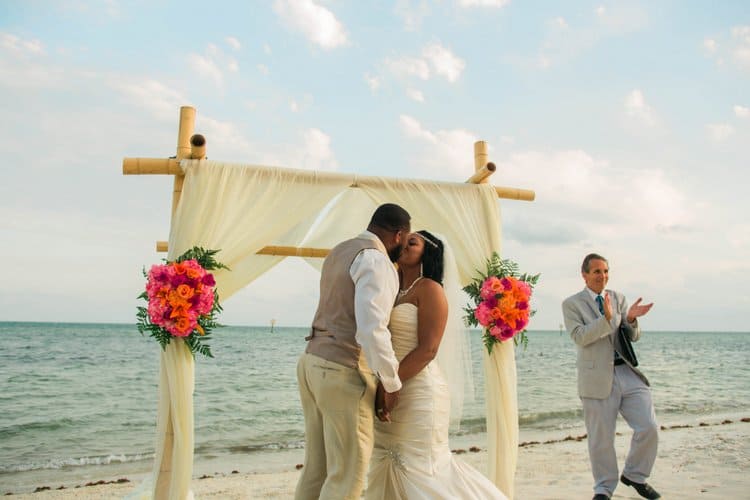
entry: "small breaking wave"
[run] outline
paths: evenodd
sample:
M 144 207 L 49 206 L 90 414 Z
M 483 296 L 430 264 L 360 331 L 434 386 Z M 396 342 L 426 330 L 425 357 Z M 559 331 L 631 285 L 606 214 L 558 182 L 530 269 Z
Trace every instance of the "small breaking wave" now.
M 97 465 L 106 465 L 141 461 L 146 460 L 153 460 L 155 454 L 151 453 L 134 455 L 118 454 L 73 458 L 69 458 L 53 459 L 45 462 L 4 465 L 0 465 L 0 473 L 23 472 L 35 470 L 58 469 L 69 467 L 75 467 Z

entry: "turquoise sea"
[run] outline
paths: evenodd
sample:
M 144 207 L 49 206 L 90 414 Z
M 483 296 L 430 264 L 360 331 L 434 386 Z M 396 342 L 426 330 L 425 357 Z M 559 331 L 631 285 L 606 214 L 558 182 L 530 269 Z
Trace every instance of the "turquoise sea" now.
M 94 480 L 142 477 L 151 469 L 155 439 L 159 347 L 154 340 L 140 336 L 133 324 L 72 324 L 0 322 L 0 494 L 27 492 L 41 485 L 68 486 Z M 302 461 L 303 420 L 296 387 L 295 365 L 305 343 L 306 328 L 277 328 L 272 334 L 269 327 L 227 327 L 217 330 L 211 345 L 215 359 L 198 358 L 196 365 L 195 406 L 195 473 L 214 472 L 280 470 Z M 692 424 L 704 419 L 743 417 L 750 415 L 750 332 L 647 332 L 635 346 L 642 368 L 652 382 L 657 417 L 661 423 Z M 542 433 L 557 437 L 584 432 L 576 389 L 575 348 L 567 334 L 556 331 L 530 331 L 528 349 L 517 348 L 518 395 L 522 437 Z M 480 333 L 473 332 L 472 339 L 476 399 L 467 405 L 456 442 L 473 442 L 484 447 L 484 396 Z

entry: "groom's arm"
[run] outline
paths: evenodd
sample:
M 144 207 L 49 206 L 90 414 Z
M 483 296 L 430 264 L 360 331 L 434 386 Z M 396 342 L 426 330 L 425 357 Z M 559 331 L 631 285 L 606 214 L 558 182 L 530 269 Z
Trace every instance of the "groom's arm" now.
M 367 249 L 359 253 L 350 267 L 350 274 L 355 285 L 354 309 L 357 328 L 355 338 L 363 350 L 370 369 L 376 374 L 388 393 L 399 391 L 402 385 L 398 375 L 398 362 L 392 347 L 390 333 L 387 327 L 398 286 L 398 281 L 392 264 L 381 251 Z

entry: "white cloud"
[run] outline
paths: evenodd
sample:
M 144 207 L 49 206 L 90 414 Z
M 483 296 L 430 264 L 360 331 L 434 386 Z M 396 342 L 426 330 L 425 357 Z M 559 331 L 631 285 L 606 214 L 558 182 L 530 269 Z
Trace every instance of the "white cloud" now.
M 123 79 L 117 76 L 113 76 L 108 79 L 109 86 L 124 95 L 133 105 L 146 109 L 155 117 L 166 120 L 174 120 L 175 110 L 188 103 L 188 99 L 180 92 L 159 81 L 147 79 L 143 81 Z
M 583 150 L 563 150 L 549 153 L 533 151 L 512 154 L 506 161 L 496 161 L 504 185 L 516 187 L 532 186 L 537 194 L 537 201 L 547 213 L 557 213 L 555 220 L 539 220 L 525 229 L 522 236 L 532 242 L 553 244 L 560 243 L 585 241 L 591 238 L 617 238 L 637 235 L 645 230 L 663 233 L 689 227 L 692 219 L 686 196 L 676 188 L 673 181 L 661 170 L 653 168 L 625 169 L 614 167 L 607 160 L 595 158 Z M 570 228 L 561 235 L 560 227 Z M 618 200 L 614 204 L 607 200 Z
M 294 100 L 291 100 L 289 106 L 290 106 L 290 110 L 295 113 L 299 111 L 299 107 L 298 103 Z
M 540 69 L 546 69 L 550 68 L 552 64 L 552 60 L 546 55 L 544 54 L 540 54 L 537 59 L 536 67 Z
M 510 0 L 458 0 L 458 5 L 465 8 L 474 7 L 491 7 L 500 8 L 510 3 Z
M 271 55 L 272 51 L 271 47 L 269 44 L 265 43 L 263 45 L 263 50 L 266 55 Z
M 231 36 L 229 36 L 225 38 L 226 43 L 231 47 L 229 48 L 231 48 L 235 50 L 240 50 L 241 48 L 241 44 L 239 40 L 235 37 Z
M 721 142 L 727 139 L 733 135 L 735 131 L 731 125 L 723 123 L 717 124 L 708 124 L 706 128 L 710 138 L 715 142 Z
M 711 54 L 715 53 L 718 48 L 718 44 L 715 39 L 709 38 L 705 38 L 703 42 L 703 46 L 706 51 Z
M 607 7 L 600 6 L 595 10 L 599 26 L 604 29 L 604 33 L 619 35 L 630 33 L 644 28 L 648 24 L 649 20 L 647 11 L 635 3 L 621 2 L 616 4 L 612 4 Z
M 439 43 L 433 43 L 424 47 L 420 56 L 416 57 L 408 55 L 393 59 L 389 58 L 384 61 L 385 68 L 398 79 L 405 80 L 414 77 L 425 81 L 431 79 L 433 75 L 442 77 L 452 83 L 459 79 L 465 67 L 465 62 Z
M 367 73 L 363 76 L 366 82 L 371 91 L 376 91 L 380 88 L 381 82 L 381 77 L 373 76 Z
M 220 87 L 223 85 L 224 79 L 222 71 L 219 68 L 214 60 L 208 57 L 193 53 L 188 55 L 188 65 L 193 72 L 213 82 L 215 86 Z
M 733 108 L 735 115 L 740 118 L 746 118 L 750 117 L 750 108 L 745 107 L 740 105 L 735 105 Z
M 298 162 L 294 166 L 297 168 L 301 168 L 313 170 L 337 170 L 338 163 L 331 148 L 331 137 L 315 127 L 304 132 L 303 137 L 303 148 L 299 155 Z
M 733 38 L 745 44 L 750 44 L 750 26 L 736 26 L 731 29 L 731 33 Z
M 394 9 L 396 16 L 402 19 L 404 26 L 407 31 L 414 31 L 419 29 L 425 17 L 429 16 L 430 10 L 430 6 L 428 0 L 416 0 L 413 5 L 412 0 L 398 0 Z
M 274 10 L 281 19 L 289 28 L 302 33 L 308 40 L 325 49 L 331 49 L 345 45 L 347 41 L 346 30 L 331 11 L 311 0 L 276 0 L 273 5 Z
M 415 144 L 417 152 L 414 161 L 419 167 L 421 172 L 434 174 L 437 170 L 448 180 L 464 180 L 472 175 L 474 171 L 473 160 L 473 144 L 477 141 L 475 134 L 463 129 L 439 130 L 434 132 L 424 128 L 418 120 L 408 115 L 400 115 L 400 127 L 405 136 L 416 141 Z
M 407 96 L 411 99 L 418 102 L 424 102 L 424 97 L 422 92 L 418 90 L 410 88 L 406 90 Z
M 722 37 L 722 50 L 719 50 L 719 43 L 713 39 L 705 39 L 704 46 L 709 54 L 716 58 L 717 64 L 724 65 L 727 61 L 731 61 L 738 69 L 750 70 L 750 25 L 734 26 L 729 30 L 729 34 Z
M 60 65 L 54 58 L 48 58 L 43 44 L 35 39 L 24 39 L 8 33 L 0 33 L 0 85 L 15 89 L 46 88 L 56 87 L 62 84 L 65 79 L 65 73 L 64 66 Z
M 270 73 L 269 68 L 265 65 L 263 64 L 259 64 L 256 66 L 259 72 L 265 76 L 266 76 Z
M 628 94 L 625 100 L 625 109 L 627 115 L 636 119 L 643 125 L 650 127 L 653 127 L 657 122 L 656 116 L 654 110 L 647 103 L 640 89 L 635 89 Z
M 735 45 L 732 51 L 732 58 L 738 66 L 746 69 L 750 69 L 750 26 L 738 26 L 732 28 L 731 33 Z
M 206 47 L 204 55 L 193 53 L 188 55 L 187 60 L 189 67 L 198 75 L 205 79 L 210 81 L 218 88 L 223 88 L 225 77 L 222 67 L 231 73 L 237 73 L 239 70 L 239 64 L 235 58 L 227 55 L 220 47 L 213 43 L 209 43 Z M 225 39 L 230 46 L 233 44 L 229 40 L 237 40 L 231 37 Z
M 36 39 L 23 39 L 9 33 L 0 33 L 0 48 L 20 54 L 25 54 L 40 55 L 46 53 L 42 42 Z
M 566 20 L 562 17 L 557 17 L 549 21 L 549 24 L 553 27 L 560 29 L 566 29 L 570 28 Z
M 457 81 L 465 67 L 465 62 L 456 56 L 449 50 L 437 43 L 426 46 L 423 51 L 423 55 L 432 66 L 436 73 L 446 78 L 451 83 Z
M 430 69 L 427 61 L 420 58 L 405 56 L 397 59 L 386 59 L 385 65 L 394 76 L 403 79 L 410 77 L 416 77 L 422 80 L 428 80 L 430 77 Z
M 578 19 L 577 25 L 573 28 L 565 17 L 559 16 L 548 19 L 545 23 L 545 35 L 538 48 L 529 55 L 518 54 L 507 57 L 509 61 L 526 69 L 531 68 L 541 70 L 546 70 L 554 66 L 558 66 L 580 56 L 590 50 L 606 38 L 626 35 L 644 28 L 648 23 L 649 19 L 646 11 L 633 3 L 619 3 L 606 6 L 599 6 L 594 9 L 595 15 L 593 19 Z

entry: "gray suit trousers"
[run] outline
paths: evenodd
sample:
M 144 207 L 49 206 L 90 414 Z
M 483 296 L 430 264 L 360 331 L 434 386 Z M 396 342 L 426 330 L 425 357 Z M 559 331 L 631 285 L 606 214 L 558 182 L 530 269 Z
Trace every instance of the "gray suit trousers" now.
M 650 389 L 635 373 L 628 365 L 624 364 L 614 366 L 614 378 L 611 393 L 607 399 L 582 398 L 585 422 L 588 435 L 589 456 L 595 483 L 594 490 L 596 494 L 612 495 L 618 483 L 618 471 L 617 458 L 614 444 L 617 415 L 619 412 L 634 431 L 623 472 L 626 477 L 635 482 L 644 483 L 651 472 L 657 455 L 658 437 L 658 426 L 656 422 Z

